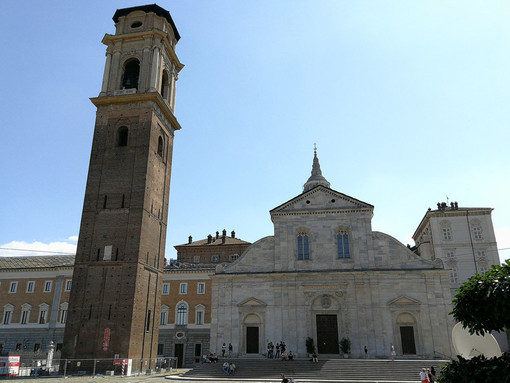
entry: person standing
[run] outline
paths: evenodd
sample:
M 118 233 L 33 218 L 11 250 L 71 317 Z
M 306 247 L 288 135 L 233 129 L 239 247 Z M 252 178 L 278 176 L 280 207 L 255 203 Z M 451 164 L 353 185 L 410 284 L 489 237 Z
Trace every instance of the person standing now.
M 226 348 L 226 344 L 224 342 L 221 349 L 222 353 L 222 357 L 225 357 Z
M 426 372 L 426 369 L 424 368 L 423 367 L 420 373 L 420 377 L 421 383 L 428 383 L 430 382 Z
M 318 363 L 318 356 L 316 352 L 314 350 L 314 353 L 312 355 L 312 362 L 317 363 Z
M 366 345 L 364 347 L 365 359 L 369 358 L 368 357 L 368 349 Z
M 394 361 L 395 359 L 396 353 L 394 344 L 392 342 L 390 349 L 391 356 L 391 360 Z
M 430 383 L 434 383 L 435 381 L 435 376 L 432 374 L 430 369 L 427 369 L 427 375 L 429 379 Z
M 231 343 L 229 343 L 228 350 L 228 356 L 231 357 L 233 352 L 233 347 Z

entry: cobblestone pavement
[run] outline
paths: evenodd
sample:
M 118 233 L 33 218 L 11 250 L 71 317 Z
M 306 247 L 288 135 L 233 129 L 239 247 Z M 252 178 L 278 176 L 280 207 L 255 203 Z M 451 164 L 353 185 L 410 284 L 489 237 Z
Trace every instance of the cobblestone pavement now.
M 30 383 L 42 382 L 47 383 L 142 383 L 140 382 L 149 383 L 171 383 L 172 380 L 165 379 L 165 377 L 174 374 L 180 374 L 188 370 L 176 370 L 171 373 L 144 375 L 127 377 L 123 377 L 119 375 L 111 376 L 102 376 L 100 375 L 95 377 L 89 376 L 80 377 L 70 376 L 65 378 L 63 377 L 40 377 L 36 378 L 32 377 L 12 377 L 7 379 L 1 378 L 9 381 L 19 383 L 25 382 Z

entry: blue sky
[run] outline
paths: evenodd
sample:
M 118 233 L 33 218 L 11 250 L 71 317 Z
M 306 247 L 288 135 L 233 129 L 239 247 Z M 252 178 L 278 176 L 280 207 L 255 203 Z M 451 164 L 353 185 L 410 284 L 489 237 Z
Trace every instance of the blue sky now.
M 161 1 L 157 3 L 170 11 L 181 36 L 176 52 L 184 66 L 177 84 L 176 116 L 183 128 L 175 136 L 166 258 L 175 258 L 174 245 L 185 243 L 189 234 L 198 239 L 225 229 L 250 242 L 274 233 L 268 211 L 299 194 L 312 169 L 313 143 L 317 144 L 322 171 L 333 189 L 374 205 L 373 229 L 387 233 L 406 244 L 428 208 L 435 208 L 437 201 L 458 201 L 461 207 L 491 207 L 501 259 L 510 258 L 509 150 L 510 88 L 510 3 L 506 1 L 228 1 Z M 0 4 L 3 87 L 1 94 L 0 187 L 0 246 L 73 253 L 79 229 L 96 110 L 88 98 L 99 95 L 105 60 L 105 46 L 100 42 L 105 33 L 114 34 L 113 15 L 116 9 L 144 4 L 136 1 L 92 0 L 85 2 L 3 0 Z M 10 256 L 18 253 L 0 249 L 0 255 Z

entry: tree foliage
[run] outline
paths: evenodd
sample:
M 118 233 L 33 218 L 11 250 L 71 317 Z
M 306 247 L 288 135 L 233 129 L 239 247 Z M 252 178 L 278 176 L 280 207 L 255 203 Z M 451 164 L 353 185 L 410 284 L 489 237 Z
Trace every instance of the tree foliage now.
M 437 383 L 510 383 L 510 353 L 506 352 L 501 357 L 497 358 L 486 359 L 483 355 L 478 356 L 468 360 L 459 356 L 459 360 L 450 362 L 441 370 L 441 373 L 437 380 Z
M 505 327 L 510 329 L 510 260 L 501 266 L 494 265 L 488 272 L 483 275 L 476 274 L 461 286 L 458 293 L 453 301 L 454 308 L 452 313 L 455 319 L 470 329 L 471 333 L 481 334 L 492 331 L 502 331 Z
M 500 331 L 505 328 L 510 328 L 510 260 L 501 266 L 494 266 L 484 275 L 475 275 L 462 285 L 453 302 L 454 308 L 452 313 L 455 319 L 460 322 L 472 333 L 482 334 L 492 331 Z M 506 352 L 500 357 L 487 359 L 482 355 L 468 360 L 458 356 L 459 360 L 449 362 L 443 368 L 437 380 L 438 383 L 510 383 L 510 352 Z

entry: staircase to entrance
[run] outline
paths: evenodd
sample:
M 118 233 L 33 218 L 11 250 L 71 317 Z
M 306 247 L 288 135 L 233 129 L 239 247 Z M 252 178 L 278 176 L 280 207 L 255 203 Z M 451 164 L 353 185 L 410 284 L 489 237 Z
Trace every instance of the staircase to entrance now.
M 437 374 L 442 366 L 448 361 L 442 360 L 392 360 L 338 359 L 322 360 L 317 363 L 313 363 L 307 359 L 300 359 L 292 361 L 287 361 L 263 359 L 220 359 L 216 364 L 202 364 L 182 375 L 179 379 L 193 381 L 213 381 L 224 380 L 241 381 L 245 380 L 267 382 L 280 382 L 282 374 L 293 378 L 298 382 L 358 382 L 369 383 L 376 382 L 380 383 L 393 382 L 419 382 L 419 373 L 422 368 L 435 367 Z M 225 361 L 234 362 L 237 368 L 236 375 L 228 375 L 222 371 L 222 365 Z

